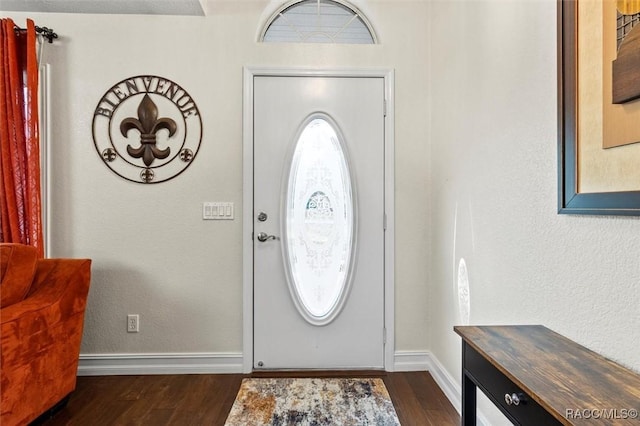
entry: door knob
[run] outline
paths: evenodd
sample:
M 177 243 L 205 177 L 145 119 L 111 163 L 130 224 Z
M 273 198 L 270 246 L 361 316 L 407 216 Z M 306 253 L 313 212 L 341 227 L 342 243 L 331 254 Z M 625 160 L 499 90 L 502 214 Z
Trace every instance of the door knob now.
M 273 239 L 273 240 L 277 240 L 279 238 L 274 235 L 269 235 L 264 232 L 259 232 L 257 235 L 257 237 L 258 241 L 263 242 Z

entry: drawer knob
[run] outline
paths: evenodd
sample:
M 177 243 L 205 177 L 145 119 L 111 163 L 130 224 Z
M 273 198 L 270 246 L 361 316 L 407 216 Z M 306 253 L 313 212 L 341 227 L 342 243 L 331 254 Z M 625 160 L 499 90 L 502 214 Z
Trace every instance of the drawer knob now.
M 508 405 L 512 405 L 513 402 L 512 399 L 511 395 L 507 393 L 506 395 L 505 393 L 505 403 Z
M 511 396 L 512 404 L 518 406 L 520 403 L 520 398 L 518 394 L 514 393 Z
M 516 406 L 520 405 L 521 401 L 523 401 L 522 395 L 520 394 L 512 393 L 514 394 L 507 394 L 509 393 L 505 394 L 505 403 L 510 406 L 511 405 L 516 405 Z

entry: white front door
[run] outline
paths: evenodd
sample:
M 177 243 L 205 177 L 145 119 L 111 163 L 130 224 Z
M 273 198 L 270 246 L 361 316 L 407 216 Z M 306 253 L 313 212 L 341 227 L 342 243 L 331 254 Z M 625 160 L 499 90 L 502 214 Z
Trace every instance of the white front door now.
M 384 79 L 379 77 L 254 76 L 254 153 L 253 247 L 254 266 L 254 369 L 309 369 L 384 368 L 384 208 L 385 204 L 384 133 Z

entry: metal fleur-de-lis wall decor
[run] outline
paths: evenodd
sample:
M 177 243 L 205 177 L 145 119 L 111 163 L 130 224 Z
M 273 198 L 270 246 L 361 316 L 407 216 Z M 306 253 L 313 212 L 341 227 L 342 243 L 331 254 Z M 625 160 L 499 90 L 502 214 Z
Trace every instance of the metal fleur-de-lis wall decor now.
M 129 78 L 121 81 L 109 89 L 100 100 L 94 112 L 93 125 L 93 138 L 96 149 L 104 163 L 116 174 L 129 181 L 147 184 L 167 181 L 179 175 L 193 162 L 199 148 L 202 137 L 202 123 L 199 111 L 193 99 L 183 88 L 168 79 L 156 76 L 144 75 Z

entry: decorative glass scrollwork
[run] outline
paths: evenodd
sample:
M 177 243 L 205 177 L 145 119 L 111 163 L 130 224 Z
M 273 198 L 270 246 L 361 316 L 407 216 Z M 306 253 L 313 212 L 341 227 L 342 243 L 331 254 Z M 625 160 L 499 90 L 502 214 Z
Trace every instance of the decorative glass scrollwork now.
M 340 313 L 350 289 L 355 253 L 356 216 L 356 199 L 345 143 L 337 125 L 327 114 L 315 113 L 303 122 L 296 141 L 284 195 L 284 265 L 292 298 L 302 317 L 310 323 L 316 325 L 324 325 L 332 321 Z

